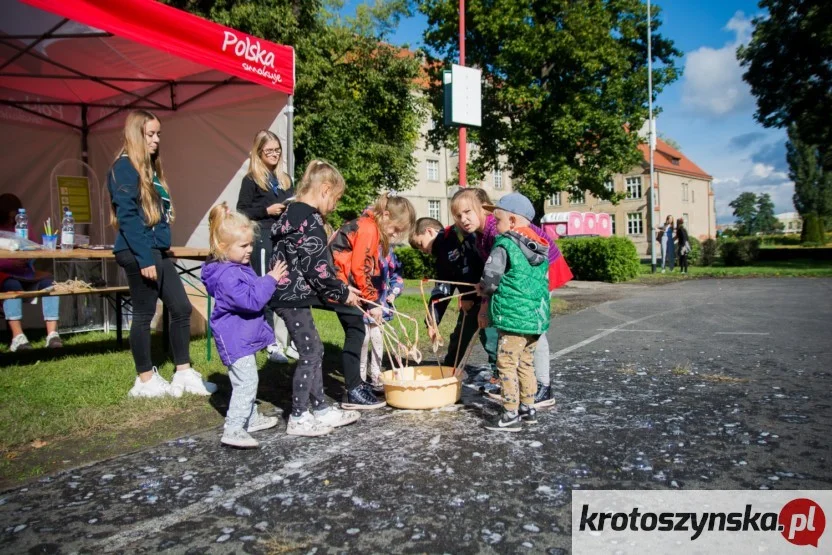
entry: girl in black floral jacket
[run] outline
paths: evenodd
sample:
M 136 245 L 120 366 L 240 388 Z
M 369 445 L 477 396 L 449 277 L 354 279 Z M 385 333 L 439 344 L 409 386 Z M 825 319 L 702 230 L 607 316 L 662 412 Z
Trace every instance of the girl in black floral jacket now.
M 297 191 L 297 202 L 291 204 L 272 228 L 273 252 L 270 266 L 285 260 L 289 274 L 280 281 L 270 304 L 286 323 L 291 337 L 298 349 L 299 357 L 293 380 L 292 409 L 287 428 L 288 435 L 316 436 L 329 433 L 336 427 L 352 423 L 359 418 L 359 413 L 326 406 L 322 377 L 323 346 L 312 318 L 311 307 L 334 303 L 357 306 L 358 298 L 345 283 L 337 279 L 330 259 L 323 217 L 333 211 L 345 188 L 344 179 L 335 167 L 323 161 L 313 161 L 308 165 Z

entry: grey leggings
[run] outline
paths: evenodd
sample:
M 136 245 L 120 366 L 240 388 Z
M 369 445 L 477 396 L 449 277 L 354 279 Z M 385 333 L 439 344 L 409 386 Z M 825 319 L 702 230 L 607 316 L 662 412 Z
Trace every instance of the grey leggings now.
M 246 428 L 255 409 L 255 403 L 258 385 L 258 370 L 255 355 L 248 355 L 233 362 L 228 368 L 229 377 L 232 385 L 232 393 L 227 413 L 225 425 L 225 429 L 237 429 Z
M 547 334 L 543 333 L 538 340 L 535 348 L 533 361 L 536 378 L 538 382 L 544 386 L 550 385 L 550 352 Z

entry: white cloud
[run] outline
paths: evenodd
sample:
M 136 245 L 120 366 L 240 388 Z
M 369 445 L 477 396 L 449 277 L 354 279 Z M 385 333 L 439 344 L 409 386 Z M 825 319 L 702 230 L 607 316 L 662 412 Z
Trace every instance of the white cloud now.
M 775 213 L 789 212 L 794 210 L 792 197 L 794 192 L 794 186 L 787 173 L 776 170 L 774 166 L 756 162 L 741 178 L 732 177 L 714 178 L 713 184 L 716 200 L 717 223 L 725 223 L 733 221 L 733 209 L 728 205 L 743 192 L 752 192 L 756 194 L 769 194 L 775 206 Z
M 721 48 L 701 47 L 689 53 L 686 58 L 682 98 L 683 104 L 697 112 L 710 116 L 722 116 L 747 109 L 754 105 L 749 86 L 742 79 L 743 71 L 736 57 L 736 49 L 749 41 L 753 27 L 751 18 L 746 17 L 743 12 L 737 11 L 723 29 L 734 33 L 735 39 Z

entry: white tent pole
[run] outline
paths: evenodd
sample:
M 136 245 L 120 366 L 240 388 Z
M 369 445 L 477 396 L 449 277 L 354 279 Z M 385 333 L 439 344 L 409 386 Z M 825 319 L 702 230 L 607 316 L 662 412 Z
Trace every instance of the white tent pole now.
M 649 189 L 648 212 L 649 216 L 648 221 L 649 229 L 648 240 L 650 245 L 651 263 L 651 269 L 652 273 L 656 273 L 656 260 L 654 227 L 655 223 L 654 189 L 655 185 L 654 180 L 654 161 L 655 129 L 653 119 L 652 94 L 652 54 L 651 41 L 652 37 L 651 22 L 651 1 L 647 0 L 647 32 L 648 82 L 649 130 L 648 135 L 649 139 L 648 143 L 649 155 L 649 172 L 650 184 Z
M 294 114 L 293 95 L 289 95 L 286 109 L 287 115 L 287 162 L 289 175 L 294 179 L 295 161 L 293 145 L 293 132 Z

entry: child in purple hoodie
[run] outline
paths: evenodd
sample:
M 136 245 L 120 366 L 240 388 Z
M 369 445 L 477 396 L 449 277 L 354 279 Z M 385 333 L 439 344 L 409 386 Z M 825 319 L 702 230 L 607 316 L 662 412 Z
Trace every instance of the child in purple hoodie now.
M 245 215 L 230 211 L 226 202 L 213 207 L 209 215 L 210 245 L 211 257 L 202 267 L 202 280 L 208 292 L 216 301 L 210 320 L 220 358 L 227 367 L 233 388 L 221 442 L 227 445 L 240 448 L 254 448 L 260 445 L 249 433 L 275 427 L 279 418 L 263 416 L 257 409 L 255 403 L 258 384 L 258 371 L 255 353 L 271 344 L 275 335 L 265 320 L 264 309 L 280 282 L 287 279 L 286 264 L 280 261 L 266 276 L 258 277 L 249 266 L 256 226 Z

